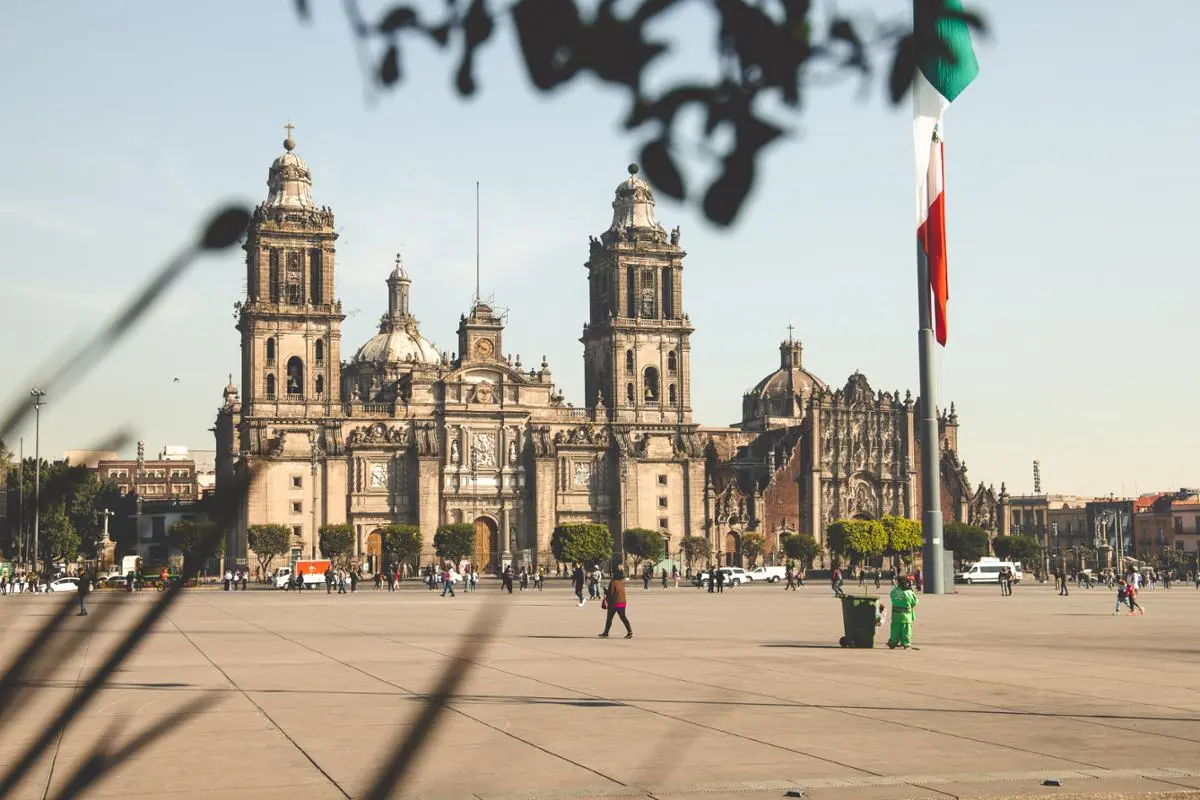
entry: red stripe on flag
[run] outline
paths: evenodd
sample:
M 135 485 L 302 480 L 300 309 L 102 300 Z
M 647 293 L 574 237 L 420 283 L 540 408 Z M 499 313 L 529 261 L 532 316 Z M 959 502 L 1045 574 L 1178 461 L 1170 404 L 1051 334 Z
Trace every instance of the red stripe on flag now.
M 927 256 L 929 272 L 929 289 L 932 294 L 933 319 L 936 339 L 942 346 L 946 345 L 947 333 L 948 270 L 946 236 L 943 146 L 939 143 L 935 156 L 937 163 L 930 163 L 930 191 L 941 189 L 936 196 L 931 198 L 926 220 L 919 228 L 918 234 Z

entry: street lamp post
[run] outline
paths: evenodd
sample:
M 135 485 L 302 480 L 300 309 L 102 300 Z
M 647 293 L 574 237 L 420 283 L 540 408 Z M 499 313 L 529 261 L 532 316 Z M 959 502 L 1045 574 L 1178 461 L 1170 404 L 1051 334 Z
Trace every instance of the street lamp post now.
M 35 511 L 33 539 L 33 573 L 38 574 L 40 519 L 40 409 L 45 403 L 44 399 L 45 391 L 35 387 L 30 393 L 34 400 L 33 404 L 35 411 Z

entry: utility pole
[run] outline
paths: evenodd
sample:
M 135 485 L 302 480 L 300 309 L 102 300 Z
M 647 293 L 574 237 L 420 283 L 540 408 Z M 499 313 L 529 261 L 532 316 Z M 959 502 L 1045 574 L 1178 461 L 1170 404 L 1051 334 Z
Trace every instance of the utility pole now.
M 18 539 L 19 551 L 18 561 L 23 564 L 28 556 L 27 533 L 24 518 L 24 470 L 23 437 L 19 441 L 19 463 L 20 467 L 18 477 L 18 523 L 19 535 Z
M 35 418 L 35 511 L 33 541 L 33 572 L 38 573 L 40 519 L 40 409 L 44 404 L 45 391 L 34 387 L 29 394 L 34 398 Z

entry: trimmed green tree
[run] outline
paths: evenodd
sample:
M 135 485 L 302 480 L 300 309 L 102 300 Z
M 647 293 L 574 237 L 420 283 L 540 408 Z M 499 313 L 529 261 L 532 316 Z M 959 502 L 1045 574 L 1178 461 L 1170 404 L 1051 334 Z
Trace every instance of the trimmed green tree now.
M 820 551 L 820 546 L 812 535 L 805 533 L 797 533 L 781 536 L 781 546 L 789 558 L 797 560 L 806 568 L 811 568 L 811 564 Z
M 993 548 L 999 558 L 1003 560 L 1009 560 L 1027 565 L 1036 558 L 1039 548 L 1038 540 L 1034 536 L 1025 534 L 1017 534 L 1009 536 L 998 536 L 992 541 Z
M 599 523 L 565 523 L 555 527 L 551 541 L 551 549 L 554 556 L 560 563 L 569 563 L 576 562 L 582 565 L 604 564 L 612 558 L 612 536 L 607 526 Z
M 81 538 L 61 502 L 48 509 L 41 517 L 41 534 L 44 538 L 42 548 L 47 559 L 53 563 L 66 564 L 75 560 L 79 553 L 81 542 Z
M 946 549 L 952 550 L 957 561 L 962 562 L 974 562 L 987 555 L 989 551 L 989 537 L 987 531 L 978 526 L 965 523 L 950 522 L 943 526 L 943 536 Z
M 423 543 L 423 538 L 417 526 L 405 524 L 390 524 L 385 526 L 380 530 L 381 538 L 381 547 L 385 563 L 391 561 L 408 564 L 415 570 L 419 567 L 419 559 Z
M 474 554 L 475 548 L 475 529 L 472 523 L 452 523 L 439 527 L 435 532 L 433 542 L 435 553 L 441 558 L 451 561 L 456 565 Z
M 886 552 L 896 559 L 907 563 L 912 561 L 912 555 L 922 549 L 923 543 L 922 523 L 902 517 L 889 515 L 882 518 L 881 523 L 887 533 L 888 538 Z
M 692 567 L 694 560 L 700 560 L 706 562 L 711 556 L 711 544 L 707 537 L 697 536 L 689 536 L 681 539 L 680 546 L 689 569 Z
M 319 528 L 319 549 L 324 557 L 336 562 L 344 561 L 353 550 L 355 538 L 355 531 L 353 525 L 342 523 L 325 525 Z
M 250 549 L 254 551 L 264 576 L 269 575 L 270 565 L 275 558 L 288 553 L 291 547 L 292 533 L 287 526 L 280 524 L 261 524 L 249 526 L 247 530 L 247 539 Z
M 883 554 L 887 547 L 888 541 L 887 531 L 879 520 L 854 520 L 842 519 L 834 522 L 828 527 L 826 540 L 831 552 L 848 558 L 853 563 L 861 563 L 870 558 Z
M 624 551 L 627 557 L 632 557 L 634 561 L 633 572 L 638 573 L 642 560 L 657 561 L 662 559 L 665 548 L 665 539 L 659 531 L 641 528 L 633 528 L 625 531 L 623 535 Z
M 754 533 L 744 533 L 741 537 L 741 549 L 743 556 L 747 559 L 746 563 L 748 569 L 757 566 L 757 559 L 764 552 L 766 545 L 765 539 L 762 535 Z
M 184 555 L 184 563 L 182 572 L 183 576 L 194 576 L 201 568 L 207 559 L 218 557 L 224 553 L 225 537 L 224 532 L 218 524 L 207 520 L 185 520 L 172 524 L 168 530 L 170 544 Z

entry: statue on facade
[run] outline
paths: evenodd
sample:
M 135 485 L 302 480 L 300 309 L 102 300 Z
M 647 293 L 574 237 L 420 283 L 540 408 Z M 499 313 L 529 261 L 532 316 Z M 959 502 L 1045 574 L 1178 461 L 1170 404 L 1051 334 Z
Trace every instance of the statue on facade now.
M 450 445 L 450 463 L 456 465 L 460 463 L 461 457 L 459 443 L 457 439 L 452 439 Z
M 672 230 L 670 236 L 670 243 L 675 246 L 679 246 L 681 237 L 680 228 L 679 226 L 675 226 Z
M 518 446 L 515 439 L 509 442 L 508 460 L 510 465 L 514 465 L 517 463 L 519 455 Z

